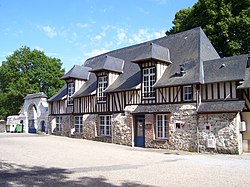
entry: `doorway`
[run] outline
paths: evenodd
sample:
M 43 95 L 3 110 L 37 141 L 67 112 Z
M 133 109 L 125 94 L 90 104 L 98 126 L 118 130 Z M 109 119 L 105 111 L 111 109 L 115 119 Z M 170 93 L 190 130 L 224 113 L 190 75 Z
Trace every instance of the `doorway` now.
M 33 104 L 31 104 L 28 109 L 28 132 L 31 133 L 37 133 L 37 123 L 36 125 L 37 119 L 37 110 L 35 105 Z
M 135 130 L 134 128 L 135 135 L 134 139 L 135 143 L 134 141 L 136 147 L 145 147 L 145 116 L 143 115 L 136 115 L 135 118 Z

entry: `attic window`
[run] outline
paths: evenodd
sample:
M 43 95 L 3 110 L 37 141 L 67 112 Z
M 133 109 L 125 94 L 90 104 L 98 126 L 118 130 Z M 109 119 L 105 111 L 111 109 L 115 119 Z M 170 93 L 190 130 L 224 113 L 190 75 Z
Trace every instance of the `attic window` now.
M 226 66 L 223 62 L 220 67 L 220 69 L 225 67 Z
M 106 76 L 102 76 L 98 78 L 98 83 L 97 96 L 98 102 L 106 102 L 106 93 L 102 92 L 107 88 L 108 84 L 108 77 Z
M 181 65 L 179 65 L 180 68 L 178 73 L 177 71 L 175 74 L 175 76 L 180 76 L 180 77 L 184 76 L 186 72 L 185 73 L 184 66 L 182 63 Z
M 154 82 L 155 84 L 156 76 L 155 71 L 155 67 L 151 67 L 149 68 L 145 68 L 142 70 L 143 74 L 143 86 L 142 91 L 143 99 L 151 99 L 155 98 L 155 91 L 153 87 Z
M 73 95 L 75 90 L 75 86 L 73 82 L 69 83 L 68 84 L 68 105 L 73 105 L 73 100 L 72 95 Z

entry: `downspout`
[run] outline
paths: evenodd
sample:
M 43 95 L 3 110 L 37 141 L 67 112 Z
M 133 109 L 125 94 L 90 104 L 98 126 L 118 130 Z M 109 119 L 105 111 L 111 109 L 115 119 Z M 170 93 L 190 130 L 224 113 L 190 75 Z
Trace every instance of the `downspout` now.
M 199 146 L 200 148 L 199 139 L 199 116 L 198 111 L 200 104 L 200 96 L 199 91 L 200 93 L 199 89 L 200 91 L 200 85 L 197 84 L 196 87 L 196 133 L 197 149 L 197 153 L 199 153 Z
M 111 142 L 113 145 L 114 141 L 114 111 L 111 116 Z

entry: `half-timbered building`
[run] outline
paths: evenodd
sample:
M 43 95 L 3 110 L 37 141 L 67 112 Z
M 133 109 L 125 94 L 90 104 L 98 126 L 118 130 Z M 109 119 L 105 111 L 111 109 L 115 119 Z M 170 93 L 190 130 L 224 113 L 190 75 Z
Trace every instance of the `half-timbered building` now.
M 190 30 L 113 51 L 87 59 L 83 66 L 75 66 L 61 78 L 67 83 L 56 95 L 49 99 L 50 127 L 51 133 L 64 136 L 77 137 L 126 145 L 142 147 L 165 148 L 177 150 L 200 151 L 210 151 L 224 153 L 241 153 L 243 149 L 247 151 L 250 147 L 250 76 L 248 59 L 247 55 L 220 58 L 218 54 L 200 27 Z

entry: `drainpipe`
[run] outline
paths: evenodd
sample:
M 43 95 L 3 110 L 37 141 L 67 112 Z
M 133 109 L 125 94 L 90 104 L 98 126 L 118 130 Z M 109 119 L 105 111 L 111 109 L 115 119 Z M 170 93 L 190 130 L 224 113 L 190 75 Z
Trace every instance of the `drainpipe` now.
M 200 103 L 200 98 L 199 93 L 200 85 L 196 85 L 196 133 L 197 149 L 198 154 L 199 152 L 199 146 L 200 148 L 199 139 L 199 116 L 198 111 Z
M 111 141 L 113 145 L 114 142 L 114 111 L 111 116 Z

